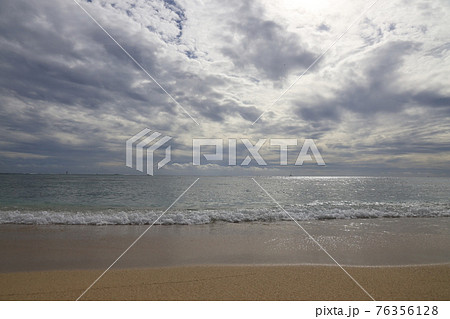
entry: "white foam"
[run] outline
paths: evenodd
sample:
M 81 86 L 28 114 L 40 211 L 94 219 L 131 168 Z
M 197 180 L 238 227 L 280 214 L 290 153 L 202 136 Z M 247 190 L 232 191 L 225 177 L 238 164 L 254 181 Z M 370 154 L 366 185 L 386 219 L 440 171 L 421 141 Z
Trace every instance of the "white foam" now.
M 297 220 L 351 219 L 370 218 L 397 217 L 450 217 L 450 209 L 445 205 L 433 205 L 426 207 L 417 204 L 349 203 L 325 203 L 312 203 L 301 206 L 286 207 L 285 209 Z M 138 225 L 151 224 L 161 215 L 163 211 L 145 210 L 135 210 L 123 211 L 110 209 L 101 211 L 84 211 L 74 212 L 70 211 L 16 210 L 0 211 L 0 224 L 27 224 L 42 225 L 55 224 L 78 225 Z M 292 220 L 278 208 L 266 209 L 260 209 L 245 209 L 182 211 L 174 211 L 168 212 L 158 220 L 157 224 L 170 225 L 174 224 L 185 225 L 214 223 L 218 221 L 234 223 L 249 222 L 266 222 Z

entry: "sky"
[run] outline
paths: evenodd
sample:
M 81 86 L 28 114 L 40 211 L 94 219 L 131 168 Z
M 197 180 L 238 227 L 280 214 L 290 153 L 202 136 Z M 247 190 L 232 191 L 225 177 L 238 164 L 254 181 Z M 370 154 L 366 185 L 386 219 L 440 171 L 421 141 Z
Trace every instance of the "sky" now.
M 0 5 L 0 173 L 76 173 L 141 174 L 133 168 L 125 167 L 125 141 L 145 128 L 171 137 L 172 161 L 159 170 L 158 174 L 241 175 L 380 175 L 450 176 L 450 57 L 450 2 L 446 0 L 379 0 L 371 7 L 373 1 L 353 0 L 280 1 L 124 0 L 77 0 L 97 23 L 72 0 L 1 0 Z M 223 161 L 207 161 L 204 157 L 200 166 L 192 166 L 192 138 L 224 139 L 225 156 Z M 304 139 L 313 139 L 327 165 L 319 167 L 314 160 L 300 167 L 294 164 Z M 260 152 L 268 165 L 258 165 L 254 159 L 247 165 L 239 165 L 249 153 L 241 140 L 246 138 L 254 144 L 260 139 L 267 139 Z M 298 139 L 298 145 L 288 147 L 288 166 L 280 166 L 278 148 L 270 145 L 270 140 L 278 138 Z M 237 166 L 227 166 L 228 142 L 230 138 L 237 140 Z M 156 153 L 157 158 L 164 155 L 163 149 Z

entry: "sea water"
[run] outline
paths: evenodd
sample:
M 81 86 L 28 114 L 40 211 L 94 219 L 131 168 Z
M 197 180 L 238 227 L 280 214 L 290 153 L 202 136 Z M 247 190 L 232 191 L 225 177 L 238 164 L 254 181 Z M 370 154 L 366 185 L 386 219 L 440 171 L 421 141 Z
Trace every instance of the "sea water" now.
M 450 217 L 450 178 L 438 177 L 263 177 L 253 177 L 273 198 L 269 197 L 255 182 L 251 177 L 202 177 L 168 210 L 175 200 L 196 180 L 196 176 L 135 176 L 113 175 L 42 175 L 0 174 L 0 224 L 127 225 L 143 225 L 152 223 L 163 214 L 156 224 L 174 224 L 185 225 L 221 222 L 232 223 L 289 221 L 292 217 L 299 221 L 310 220 L 429 217 Z M 281 210 L 278 204 L 287 211 Z

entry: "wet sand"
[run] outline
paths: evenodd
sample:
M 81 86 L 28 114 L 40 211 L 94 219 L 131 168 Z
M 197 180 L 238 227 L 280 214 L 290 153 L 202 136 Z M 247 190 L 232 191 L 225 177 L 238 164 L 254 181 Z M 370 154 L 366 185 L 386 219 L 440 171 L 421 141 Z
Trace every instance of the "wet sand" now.
M 141 239 L 114 267 L 122 268 L 175 267 L 180 266 L 197 265 L 282 264 L 315 264 L 330 265 L 334 262 L 293 222 L 280 222 L 276 223 L 221 223 L 202 225 L 192 225 L 154 226 Z M 315 221 L 301 222 L 305 229 L 342 265 L 359 266 L 412 265 L 450 263 L 450 218 L 399 218 L 395 219 L 371 219 Z M 93 269 L 106 269 L 148 226 L 137 226 L 23 225 L 0 225 L 0 249 L 2 256 L 0 263 L 0 272 Z

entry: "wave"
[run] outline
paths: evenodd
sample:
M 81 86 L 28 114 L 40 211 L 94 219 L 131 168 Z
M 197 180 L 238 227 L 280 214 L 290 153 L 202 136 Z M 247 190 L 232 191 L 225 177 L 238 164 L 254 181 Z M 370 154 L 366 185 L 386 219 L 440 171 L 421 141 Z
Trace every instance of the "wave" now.
M 181 210 L 168 212 L 162 216 L 163 211 L 153 210 L 123 210 L 113 209 L 85 211 L 18 210 L 0 210 L 0 224 L 16 224 L 49 225 L 55 224 L 70 225 L 148 225 L 152 223 L 166 225 L 190 225 L 207 224 L 217 222 L 239 223 L 246 222 L 265 222 L 288 221 L 292 218 L 300 221 L 311 220 L 346 219 L 389 218 L 416 217 L 450 217 L 450 209 L 449 204 L 429 204 L 425 205 L 410 204 L 356 203 L 312 203 L 301 206 L 289 206 L 285 207 L 290 216 L 276 207 L 270 208 L 240 209 L 194 210 Z

